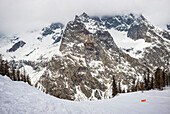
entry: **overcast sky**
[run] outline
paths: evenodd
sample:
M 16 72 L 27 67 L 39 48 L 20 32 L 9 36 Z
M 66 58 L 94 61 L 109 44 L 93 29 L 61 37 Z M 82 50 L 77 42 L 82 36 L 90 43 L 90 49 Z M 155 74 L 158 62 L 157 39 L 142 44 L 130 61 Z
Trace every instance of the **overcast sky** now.
M 79 15 L 84 12 L 85 12 L 90 15 L 98 15 L 100 16 L 105 15 L 122 14 L 131 13 L 129 12 L 136 13 L 141 13 L 152 23 L 156 25 L 161 27 L 165 27 L 165 23 L 166 24 L 170 22 L 170 0 L 0 0 L 0 31 L 4 30 L 13 31 L 13 30 L 18 31 L 29 30 L 39 28 L 45 26 L 50 23 L 53 22 L 61 22 L 65 24 L 69 21 L 74 19 L 75 15 Z

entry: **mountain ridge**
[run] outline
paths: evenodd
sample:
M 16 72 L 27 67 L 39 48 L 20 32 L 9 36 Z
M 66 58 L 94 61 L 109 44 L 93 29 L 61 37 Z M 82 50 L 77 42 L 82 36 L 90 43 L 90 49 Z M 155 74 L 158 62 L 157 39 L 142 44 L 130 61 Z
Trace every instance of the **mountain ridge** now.
M 169 61 L 170 45 L 169 41 L 170 37 L 169 33 L 149 23 L 142 15 L 136 16 L 131 14 L 120 16 L 105 16 L 100 19 L 99 17 L 91 17 L 84 13 L 79 16 L 75 16 L 74 20 L 69 22 L 63 31 L 63 24 L 57 23 L 57 28 L 54 23 L 40 31 L 35 32 L 35 36 L 30 33 L 26 35 L 24 33 L 26 39 L 29 35 L 32 40 L 25 39 L 26 44 L 14 52 L 10 53 L 5 51 L 6 47 L 0 48 L 0 53 L 7 55 L 9 60 L 13 59 L 15 62 L 15 66 L 20 69 L 24 68 L 31 78 L 33 86 L 49 94 L 60 98 L 72 100 L 82 100 L 103 99 L 112 97 L 112 78 L 114 77 L 119 90 L 127 92 L 137 90 L 138 83 L 144 80 L 147 69 L 150 71 L 150 79 L 154 73 L 155 67 L 163 67 L 166 71 L 170 67 L 167 65 Z M 123 36 L 122 42 L 127 40 L 133 42 L 143 42 L 146 46 L 140 49 L 132 45 L 126 48 L 114 42 Z M 20 52 L 25 50 L 27 52 L 24 55 Z M 119 34 L 116 39 L 115 33 Z M 18 59 L 17 54 L 22 56 Z M 20 38 L 18 39 L 14 38 L 19 42 Z

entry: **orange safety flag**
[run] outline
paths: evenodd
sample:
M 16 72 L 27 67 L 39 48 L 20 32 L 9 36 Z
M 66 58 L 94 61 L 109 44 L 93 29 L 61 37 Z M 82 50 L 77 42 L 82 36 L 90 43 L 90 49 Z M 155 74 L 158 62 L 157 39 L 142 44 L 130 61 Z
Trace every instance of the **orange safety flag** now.
M 141 100 L 141 102 L 146 102 L 146 99 L 142 99 L 144 100 Z

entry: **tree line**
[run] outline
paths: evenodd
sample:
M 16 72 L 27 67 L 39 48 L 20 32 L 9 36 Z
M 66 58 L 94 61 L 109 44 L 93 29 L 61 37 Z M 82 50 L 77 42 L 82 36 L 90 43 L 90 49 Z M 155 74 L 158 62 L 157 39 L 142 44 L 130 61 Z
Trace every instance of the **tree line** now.
M 1 54 L 0 56 L 0 73 L 2 76 L 6 76 L 5 75 L 9 77 L 11 80 L 16 81 L 22 81 L 26 82 L 30 85 L 32 85 L 31 82 L 29 75 L 26 75 L 26 72 L 24 68 L 22 72 L 22 74 L 19 69 L 18 69 L 14 66 L 10 66 L 8 61 L 7 60 L 3 60 Z
M 166 69 L 162 69 L 158 67 L 153 75 L 151 73 L 149 69 L 148 70 L 148 67 L 144 73 L 143 82 L 141 82 L 137 81 L 137 83 L 133 85 L 130 89 L 127 90 L 127 92 L 141 91 L 143 92 L 145 90 L 149 90 L 157 88 L 159 90 L 163 90 L 165 86 L 169 86 L 170 84 L 170 74 L 167 69 L 165 70 Z M 117 96 L 117 93 L 124 93 L 125 91 L 126 90 L 121 90 L 120 82 L 118 83 L 116 83 L 115 76 L 113 76 L 112 79 L 112 96 L 113 98 L 116 94 Z

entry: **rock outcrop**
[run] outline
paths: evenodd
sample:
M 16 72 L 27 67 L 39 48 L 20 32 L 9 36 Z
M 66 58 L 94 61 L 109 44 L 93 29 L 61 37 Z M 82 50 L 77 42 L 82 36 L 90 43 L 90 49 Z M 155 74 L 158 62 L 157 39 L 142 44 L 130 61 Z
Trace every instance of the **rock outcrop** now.
M 47 93 L 55 96 L 61 98 L 75 100 L 98 99 L 103 99 L 112 97 L 112 77 L 115 77 L 118 83 L 122 85 L 121 89 L 125 91 L 125 87 L 124 89 L 123 86 L 127 86 L 129 92 L 135 86 L 135 82 L 140 75 L 144 72 L 143 66 L 135 59 L 126 54 L 119 49 L 116 45 L 112 37 L 109 32 L 105 29 L 97 22 L 93 20 L 85 14 L 80 15 L 82 16 L 76 16 L 75 20 L 68 23 L 64 32 L 62 40 L 60 47 L 60 50 L 63 56 L 61 57 L 57 56 L 52 59 L 49 63 L 46 71 L 40 79 L 36 85 L 37 87 L 41 89 Z M 92 28 L 97 25 L 97 28 Z M 86 25 L 92 25 L 90 26 Z
M 6 51 L 10 52 L 15 52 L 18 48 L 23 47 L 26 43 L 23 41 L 19 41 L 13 45 L 9 50 Z

